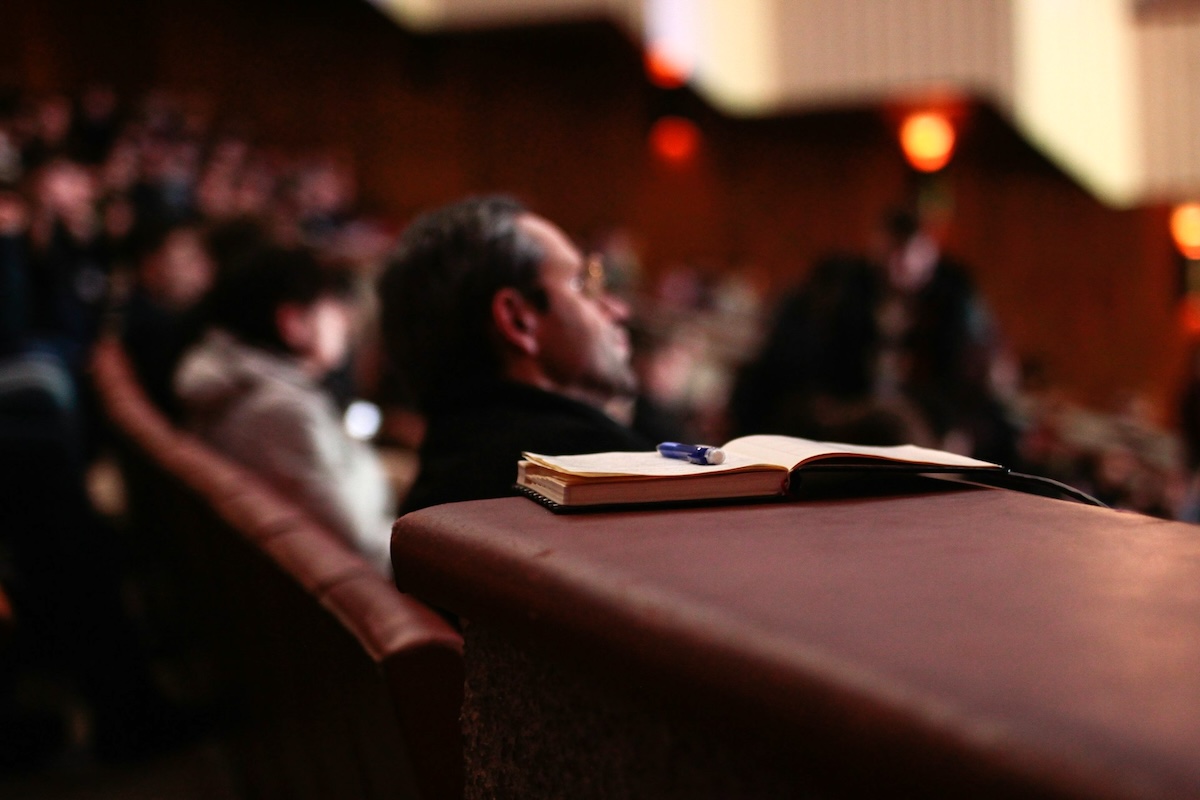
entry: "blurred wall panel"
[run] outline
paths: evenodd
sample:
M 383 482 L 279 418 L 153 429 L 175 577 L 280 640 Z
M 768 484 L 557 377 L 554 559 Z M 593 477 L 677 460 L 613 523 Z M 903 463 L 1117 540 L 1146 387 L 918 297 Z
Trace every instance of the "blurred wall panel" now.
M 40 91 L 51 91 L 79 86 L 96 81 L 139 87 L 143 85 L 145 61 L 143 47 L 149 33 L 145 26 L 142 11 L 144 0 L 113 0 L 100 5 L 71 0 L 13 0 L 0 5 L 0 81 L 11 82 Z
M 1167 233 L 1166 210 L 1160 206 L 1120 211 L 1100 204 L 995 119 L 980 125 L 952 166 L 956 207 L 953 248 L 970 262 L 1016 351 L 1039 364 L 1053 384 L 1069 386 L 1073 395 L 1108 411 L 1138 392 L 1171 416 L 1186 348 L 1178 327 L 1178 262 Z
M 920 93 L 941 87 L 960 87 L 1007 108 L 1012 99 L 1013 30 L 1011 0 L 972 0 L 968 2 L 946 2 L 942 0 L 890 0 L 886 4 L 868 0 L 807 0 L 801 3 L 779 2 L 779 35 L 788 45 L 780 51 L 783 94 L 789 103 L 845 103 L 853 93 L 859 101 L 872 102 L 905 89 Z
M 1145 158 L 1147 193 L 1152 196 L 1186 200 L 1200 182 L 1200 164 L 1195 157 L 1200 151 L 1200 95 L 1196 92 L 1200 84 L 1200 26 L 1195 23 L 1200 11 L 1192 10 L 1187 17 L 1148 21 L 1139 27 L 1138 50 L 1145 91 L 1142 107 L 1145 118 Z

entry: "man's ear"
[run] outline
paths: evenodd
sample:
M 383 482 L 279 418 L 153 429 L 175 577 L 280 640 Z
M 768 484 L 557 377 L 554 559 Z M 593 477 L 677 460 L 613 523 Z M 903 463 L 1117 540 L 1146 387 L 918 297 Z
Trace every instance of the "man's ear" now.
M 515 348 L 525 355 L 536 356 L 539 351 L 538 327 L 540 323 L 540 315 L 527 298 L 514 288 L 504 287 L 497 291 L 492 300 L 492 316 L 494 326 L 501 340 L 508 345 Z

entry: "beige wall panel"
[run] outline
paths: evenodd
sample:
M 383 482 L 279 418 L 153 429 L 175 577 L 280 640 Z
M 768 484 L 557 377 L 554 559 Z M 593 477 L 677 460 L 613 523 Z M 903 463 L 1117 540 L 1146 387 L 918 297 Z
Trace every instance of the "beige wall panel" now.
M 1148 24 L 1139 28 L 1138 45 L 1141 84 L 1144 88 L 1141 107 L 1145 118 L 1145 131 L 1146 197 L 1171 201 L 1200 198 L 1200 19 L 1193 15 L 1187 19 Z
M 921 91 L 940 86 L 954 86 L 996 102 L 1003 109 L 1012 93 L 1012 27 L 1010 0 L 887 0 L 811 0 L 803 3 L 778 0 L 781 35 L 785 44 L 780 48 L 782 91 L 786 104 L 793 106 L 817 104 L 841 105 L 893 96 L 898 92 Z

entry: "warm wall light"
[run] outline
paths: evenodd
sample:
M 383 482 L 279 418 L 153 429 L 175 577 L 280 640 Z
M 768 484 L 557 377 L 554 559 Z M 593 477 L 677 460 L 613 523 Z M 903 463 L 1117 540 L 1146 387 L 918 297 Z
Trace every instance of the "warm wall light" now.
M 1200 260 L 1200 203 L 1193 202 L 1179 205 L 1173 211 L 1170 218 L 1170 228 L 1173 240 L 1180 253 L 1186 258 L 1193 260 Z
M 956 134 L 953 126 L 945 115 L 937 112 L 920 112 L 907 115 L 900 126 L 900 143 L 906 158 L 915 169 L 924 172 L 934 172 L 945 166 L 952 156 L 955 144 Z
M 660 158 L 668 162 L 679 164 L 691 160 L 699 150 L 701 134 L 695 123 L 688 119 L 676 116 L 664 116 L 657 120 L 650 131 L 649 140 L 653 152 Z

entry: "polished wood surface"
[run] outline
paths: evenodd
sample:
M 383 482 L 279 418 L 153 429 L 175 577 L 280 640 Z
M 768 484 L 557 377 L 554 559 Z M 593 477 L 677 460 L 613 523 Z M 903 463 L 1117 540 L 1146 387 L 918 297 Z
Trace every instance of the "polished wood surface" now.
M 399 519 L 392 548 L 400 587 L 480 624 L 645 680 L 654 680 L 715 707 L 725 705 L 781 733 L 824 735 L 848 750 L 850 759 L 886 755 L 886 761 L 937 770 L 952 764 L 958 789 L 1010 780 L 1060 797 L 1200 797 L 1200 527 L 999 490 L 952 490 L 806 500 L 782 504 L 557 516 L 522 497 L 433 507 Z

